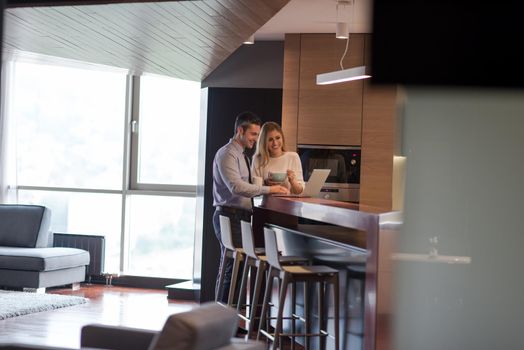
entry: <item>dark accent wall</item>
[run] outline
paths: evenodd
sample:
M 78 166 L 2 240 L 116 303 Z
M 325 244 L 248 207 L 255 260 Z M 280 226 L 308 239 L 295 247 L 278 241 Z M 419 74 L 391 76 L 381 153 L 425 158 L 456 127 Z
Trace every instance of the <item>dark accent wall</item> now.
M 202 83 L 202 87 L 235 87 L 258 88 L 282 88 L 283 74 L 283 67 L 284 45 L 283 41 L 264 41 L 249 45 L 242 45 L 208 76 Z
M 203 217 L 202 261 L 201 278 L 201 302 L 214 300 L 214 291 L 220 256 L 220 247 L 214 233 L 212 218 L 214 212 L 212 190 L 212 168 L 214 156 L 217 150 L 228 142 L 233 135 L 234 123 L 237 113 L 248 110 L 254 112 L 264 121 L 270 121 L 281 122 L 282 99 L 282 89 L 232 88 L 208 88 L 207 121 L 206 147 L 205 158 L 204 212 Z

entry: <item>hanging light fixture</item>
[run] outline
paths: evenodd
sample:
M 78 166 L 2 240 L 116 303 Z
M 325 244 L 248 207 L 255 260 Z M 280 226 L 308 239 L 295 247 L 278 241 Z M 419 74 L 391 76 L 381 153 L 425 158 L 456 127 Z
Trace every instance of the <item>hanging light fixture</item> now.
M 372 76 L 366 73 L 366 66 L 358 66 L 358 67 L 330 72 L 327 73 L 317 74 L 316 79 L 316 85 L 325 85 L 344 82 L 369 78 Z
M 319 74 L 316 77 L 316 85 L 325 85 L 350 81 L 364 79 L 371 77 L 370 75 L 366 73 L 366 66 L 360 66 L 347 69 L 344 69 L 343 62 L 349 47 L 349 25 L 347 21 L 340 21 L 339 12 L 339 6 L 354 5 L 353 0 L 338 0 L 336 8 L 337 13 L 336 34 L 336 38 L 346 40 L 346 45 L 345 50 L 340 60 L 340 70 Z M 351 9 L 351 20 L 353 16 L 353 6 Z
M 336 38 L 339 39 L 348 39 L 349 37 L 349 27 L 347 22 L 337 22 L 336 25 Z
M 349 25 L 348 23 L 349 17 L 346 12 L 346 7 L 351 5 L 352 0 L 337 0 L 336 9 L 336 39 L 349 39 Z

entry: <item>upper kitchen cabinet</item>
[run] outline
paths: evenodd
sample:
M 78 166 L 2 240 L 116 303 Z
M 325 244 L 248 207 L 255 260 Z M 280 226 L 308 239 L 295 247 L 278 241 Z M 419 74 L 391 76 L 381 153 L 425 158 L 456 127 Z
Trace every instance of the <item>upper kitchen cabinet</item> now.
M 287 34 L 285 39 L 282 124 L 286 137 L 286 142 L 288 150 L 295 150 L 297 144 L 340 145 L 349 146 L 357 145 L 362 146 L 360 184 L 360 204 L 390 210 L 393 206 L 393 193 L 399 193 L 395 185 L 403 182 L 393 176 L 394 169 L 393 158 L 399 147 L 398 143 L 400 130 L 397 109 L 397 87 L 393 85 L 372 85 L 370 79 L 320 86 L 316 86 L 316 74 L 340 69 L 339 62 L 344 52 L 346 41 L 334 38 L 334 34 Z M 344 69 L 364 65 L 371 68 L 371 34 L 354 34 L 350 36 L 348 52 L 343 63 Z
M 346 145 L 361 145 L 361 136 L 363 97 L 363 81 L 358 81 L 329 85 L 316 85 L 316 74 L 340 70 L 340 62 L 346 47 L 346 40 L 336 39 L 333 34 L 286 34 L 284 65 L 283 126 L 288 136 L 289 149 L 293 149 L 297 144 Z M 343 62 L 343 69 L 364 65 L 365 34 L 351 34 L 348 49 Z

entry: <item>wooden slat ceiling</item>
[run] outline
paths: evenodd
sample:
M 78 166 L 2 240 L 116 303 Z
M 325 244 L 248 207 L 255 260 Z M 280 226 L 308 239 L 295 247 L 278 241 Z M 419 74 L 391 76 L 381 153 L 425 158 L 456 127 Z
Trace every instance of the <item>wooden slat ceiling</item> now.
M 138 74 L 142 72 L 153 73 L 197 81 L 201 81 L 233 52 L 251 35 L 279 11 L 290 0 L 203 0 L 201 1 L 185 1 L 130 3 L 72 6 L 32 7 L 9 8 L 4 11 L 4 50 L 25 51 L 129 69 Z

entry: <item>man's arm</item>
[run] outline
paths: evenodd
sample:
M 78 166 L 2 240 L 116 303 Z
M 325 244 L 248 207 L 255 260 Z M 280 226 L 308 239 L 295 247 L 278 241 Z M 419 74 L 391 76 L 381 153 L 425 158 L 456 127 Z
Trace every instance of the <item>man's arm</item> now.
M 238 159 L 235 155 L 228 153 L 222 156 L 217 163 L 218 170 L 220 173 L 228 189 L 234 194 L 250 198 L 258 195 L 272 193 L 276 193 L 289 194 L 289 190 L 285 187 L 279 185 L 265 186 L 254 185 L 242 179 L 240 172 L 240 162 L 244 162 L 244 159 Z
M 228 189 L 234 194 L 246 197 L 253 197 L 262 194 L 266 194 L 270 192 L 270 188 L 267 186 L 260 186 L 252 184 L 242 179 L 240 165 L 240 161 L 244 162 L 244 159 L 238 159 L 234 154 L 226 153 L 218 160 L 217 164 L 218 170 Z

